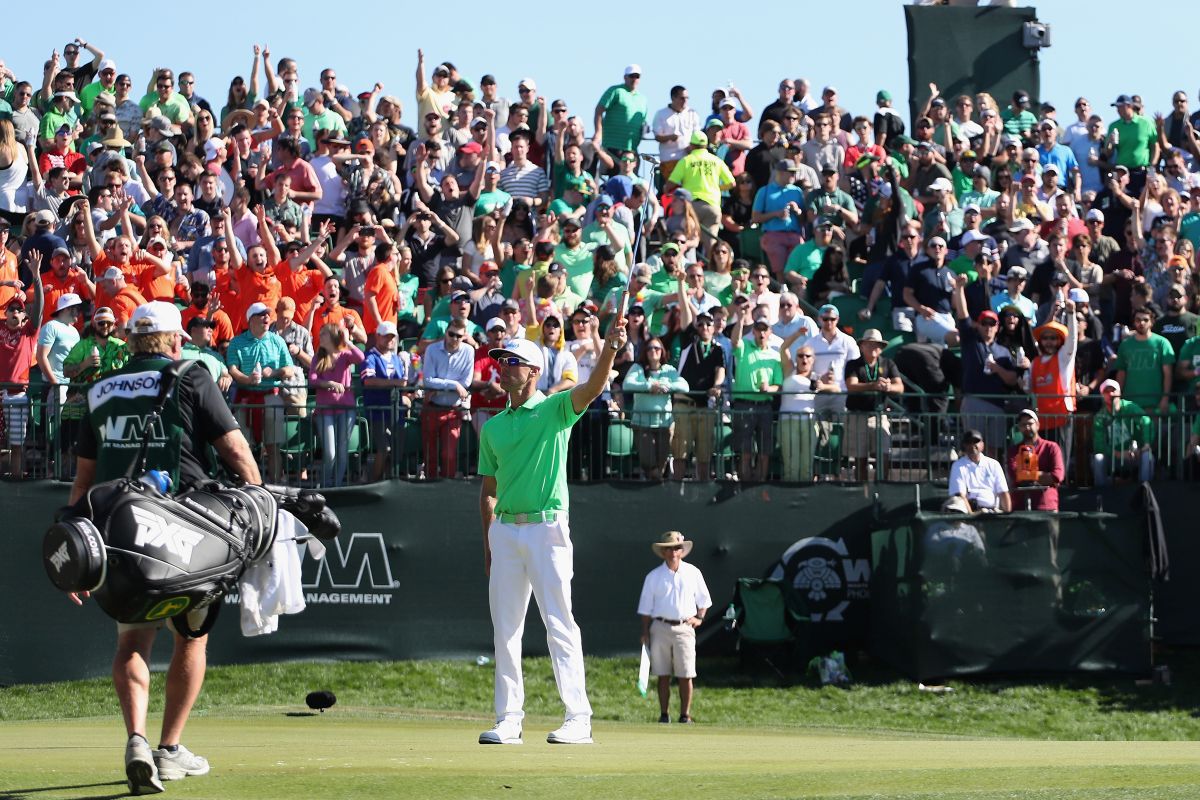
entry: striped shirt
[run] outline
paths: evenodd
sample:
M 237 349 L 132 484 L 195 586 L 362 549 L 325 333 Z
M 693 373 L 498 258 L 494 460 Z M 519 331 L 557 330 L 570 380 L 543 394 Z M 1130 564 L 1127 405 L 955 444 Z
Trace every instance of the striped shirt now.
M 500 172 L 499 188 L 510 195 L 516 197 L 536 197 L 549 192 L 550 188 L 549 180 L 544 170 L 531 162 L 526 162 L 525 166 L 510 165 Z

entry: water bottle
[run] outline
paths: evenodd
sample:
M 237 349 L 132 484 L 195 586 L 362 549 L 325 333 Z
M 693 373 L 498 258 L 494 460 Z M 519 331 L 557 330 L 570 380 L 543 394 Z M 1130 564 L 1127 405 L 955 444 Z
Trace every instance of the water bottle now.
M 1120 342 L 1123 331 L 1123 327 L 1120 323 L 1116 323 L 1113 327 L 1112 334 L 1112 341 L 1115 345 Z
M 94 345 L 91 354 L 92 358 L 99 359 L 100 353 L 98 347 Z
M 141 476 L 140 482 L 162 494 L 166 494 L 169 490 L 172 484 L 171 478 L 169 474 L 163 470 L 151 469 Z
M 256 385 L 262 383 L 263 373 L 261 363 L 256 362 L 252 375 L 252 382 Z
M 1014 351 L 1014 362 L 1018 365 L 1024 361 L 1024 357 L 1025 355 L 1023 347 L 1017 346 Z

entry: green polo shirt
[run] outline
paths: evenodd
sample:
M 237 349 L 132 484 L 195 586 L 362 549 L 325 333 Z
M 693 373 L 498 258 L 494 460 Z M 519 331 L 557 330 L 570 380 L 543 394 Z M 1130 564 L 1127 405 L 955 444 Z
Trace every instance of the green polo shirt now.
M 1119 139 L 1114 160 L 1116 165 L 1137 168 L 1149 165 L 1152 146 L 1157 140 L 1156 124 L 1146 117 L 1135 114 L 1131 120 L 1117 119 L 1108 126 L 1108 136 L 1116 129 Z
M 598 246 L 595 242 L 581 241 L 580 245 L 573 249 L 567 247 L 562 243 L 556 246 L 553 256 L 553 260 L 561 264 L 566 271 L 568 288 L 576 294 L 582 297 L 589 296 L 594 270 L 594 261 L 593 254 Z
M 568 510 L 568 492 L 565 467 L 571 428 L 582 415 L 574 410 L 570 392 L 560 392 L 548 397 L 539 391 L 520 407 L 509 407 L 487 421 L 481 429 L 478 469 L 479 475 L 495 477 L 497 485 L 496 514 Z
M 770 385 L 781 385 L 783 381 L 781 358 L 780 353 L 768 346 L 760 349 L 753 341 L 742 339 L 734 345 L 734 354 L 735 360 L 734 399 L 759 401 L 768 399 L 773 395 L 759 391 L 759 387 L 764 380 Z
M 819 247 L 814 239 L 810 239 L 792 250 L 785 264 L 784 271 L 798 273 L 806 279 L 811 280 L 822 262 L 825 248 Z
M 602 96 L 598 104 L 604 110 L 602 144 L 606 148 L 613 150 L 630 150 L 637 151 L 641 138 L 647 115 L 648 106 L 645 96 L 637 91 L 631 92 L 622 84 L 609 87 Z

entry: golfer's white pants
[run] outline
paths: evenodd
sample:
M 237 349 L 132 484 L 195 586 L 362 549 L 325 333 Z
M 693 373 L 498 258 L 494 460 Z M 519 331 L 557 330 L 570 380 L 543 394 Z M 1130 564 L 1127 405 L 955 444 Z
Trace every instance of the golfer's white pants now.
M 570 585 L 573 574 L 573 547 L 566 518 L 551 523 L 507 524 L 497 518 L 489 529 L 489 542 L 492 558 L 489 585 L 490 608 L 494 631 L 495 657 L 495 708 L 497 720 L 523 718 L 524 693 L 521 663 L 523 629 L 531 592 L 535 598 L 547 633 L 547 642 L 559 694 L 566 709 L 566 718 L 590 717 L 592 712 L 586 693 L 581 634 L 572 614 Z

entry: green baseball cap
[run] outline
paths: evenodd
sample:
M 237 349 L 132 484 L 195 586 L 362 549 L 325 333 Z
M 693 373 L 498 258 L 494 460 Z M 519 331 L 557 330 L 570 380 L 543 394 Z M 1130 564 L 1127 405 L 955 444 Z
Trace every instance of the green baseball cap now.
M 893 100 L 891 93 L 887 90 L 881 90 L 877 92 L 876 99 L 877 103 L 885 102 L 889 102 Z

